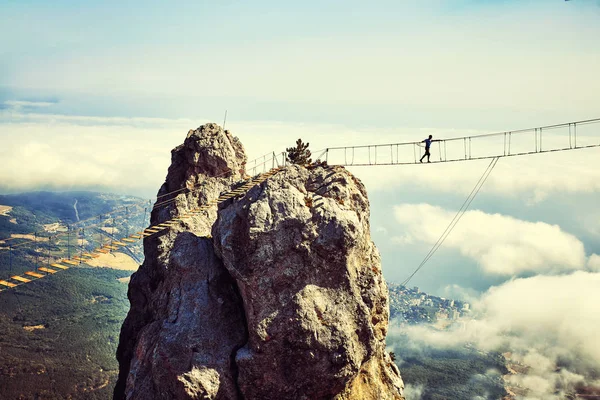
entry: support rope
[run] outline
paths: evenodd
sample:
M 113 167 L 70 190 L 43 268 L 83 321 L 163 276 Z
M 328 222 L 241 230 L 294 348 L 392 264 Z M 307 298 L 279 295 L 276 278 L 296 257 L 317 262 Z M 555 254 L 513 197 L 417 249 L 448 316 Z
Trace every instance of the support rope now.
M 495 157 L 490 163 L 474 187 L 469 195 L 463 203 L 463 204 L 450 223 L 440 237 L 429 251 L 423 260 L 412 274 L 400 284 L 405 287 L 410 281 L 435 253 L 452 231 L 456 225 L 465 213 L 473 200 L 477 195 L 494 168 L 500 157 Z

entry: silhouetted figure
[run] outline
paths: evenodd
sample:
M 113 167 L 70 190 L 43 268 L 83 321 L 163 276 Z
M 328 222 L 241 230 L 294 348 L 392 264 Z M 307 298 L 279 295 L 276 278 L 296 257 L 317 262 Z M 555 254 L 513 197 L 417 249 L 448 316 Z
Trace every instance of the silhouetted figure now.
M 432 135 L 429 135 L 429 137 L 421 142 L 421 143 L 425 143 L 425 154 L 421 157 L 420 161 L 422 164 L 424 156 L 427 156 L 427 162 L 430 163 L 430 147 L 432 142 L 438 142 L 441 140 L 434 140 L 432 139 Z

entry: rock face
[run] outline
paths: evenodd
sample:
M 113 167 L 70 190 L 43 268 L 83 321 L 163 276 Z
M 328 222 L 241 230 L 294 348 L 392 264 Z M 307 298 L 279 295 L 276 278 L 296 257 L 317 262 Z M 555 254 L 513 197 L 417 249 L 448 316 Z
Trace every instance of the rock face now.
M 343 168 L 288 166 L 265 182 L 253 188 L 241 199 L 228 201 L 201 217 L 196 217 L 160 236 L 147 238 L 145 242 L 145 262 L 132 278 L 129 291 L 131 309 L 122 329 L 118 353 L 120 373 L 114 399 L 402 399 L 403 384 L 399 372 L 385 351 L 385 339 L 388 323 L 388 301 L 387 288 L 382 276 L 379 255 L 370 238 L 368 199 L 363 185 Z M 218 196 L 220 192 L 239 185 L 246 157 L 239 141 L 212 123 L 189 133 L 184 144 L 173 150 L 172 165 L 159 195 L 182 189 L 179 194 L 159 199 L 152 217 L 152 223 L 159 223 Z M 211 229 L 213 238 L 205 237 Z

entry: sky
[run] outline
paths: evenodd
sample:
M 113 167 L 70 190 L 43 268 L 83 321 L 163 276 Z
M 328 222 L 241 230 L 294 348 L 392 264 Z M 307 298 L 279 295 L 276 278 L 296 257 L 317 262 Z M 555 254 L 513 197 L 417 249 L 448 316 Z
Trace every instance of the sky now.
M 152 198 L 165 178 L 172 148 L 183 142 L 187 131 L 207 122 L 222 123 L 227 109 L 226 127 L 242 140 L 250 159 L 272 151 L 281 152 L 300 136 L 317 153 L 326 147 L 416 141 L 432 134 L 438 139 L 535 127 L 600 117 L 600 2 L 596 0 L 519 0 L 328 1 L 278 2 L 273 1 L 163 2 L 71 1 L 1 1 L 0 7 L 0 194 L 36 190 L 101 190 Z M 574 295 L 563 300 L 575 307 L 582 302 L 575 294 L 581 279 L 587 281 L 582 290 L 599 291 L 600 263 L 600 165 L 599 148 L 501 159 L 470 207 L 445 242 L 410 283 L 433 294 L 482 302 L 482 309 L 491 310 L 490 301 L 520 281 L 539 289 L 524 292 L 550 298 L 547 278 Z M 384 274 L 389 281 L 401 282 L 415 269 L 436 242 L 486 168 L 490 160 L 444 164 L 349 168 L 365 183 L 370 197 L 372 238 L 381 252 Z M 581 144 L 600 144 L 600 123 L 580 131 Z M 547 133 L 546 145 L 565 145 L 566 130 Z M 477 142 L 475 151 L 481 154 L 498 147 L 498 141 Z M 531 146 L 532 136 L 523 135 L 523 147 Z

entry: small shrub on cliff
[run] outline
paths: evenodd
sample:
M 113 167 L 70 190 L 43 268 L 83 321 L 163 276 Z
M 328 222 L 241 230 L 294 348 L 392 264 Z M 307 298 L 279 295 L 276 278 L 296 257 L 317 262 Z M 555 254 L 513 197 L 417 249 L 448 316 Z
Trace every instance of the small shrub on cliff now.
M 300 138 L 296 142 L 296 147 L 291 147 L 286 149 L 287 153 L 287 161 L 294 164 L 305 165 L 312 163 L 311 157 L 311 153 L 308 149 L 309 143 L 304 144 Z
M 312 197 L 308 196 L 305 196 L 304 200 L 305 202 L 305 204 L 308 208 L 312 208 L 313 204 L 313 200 Z

